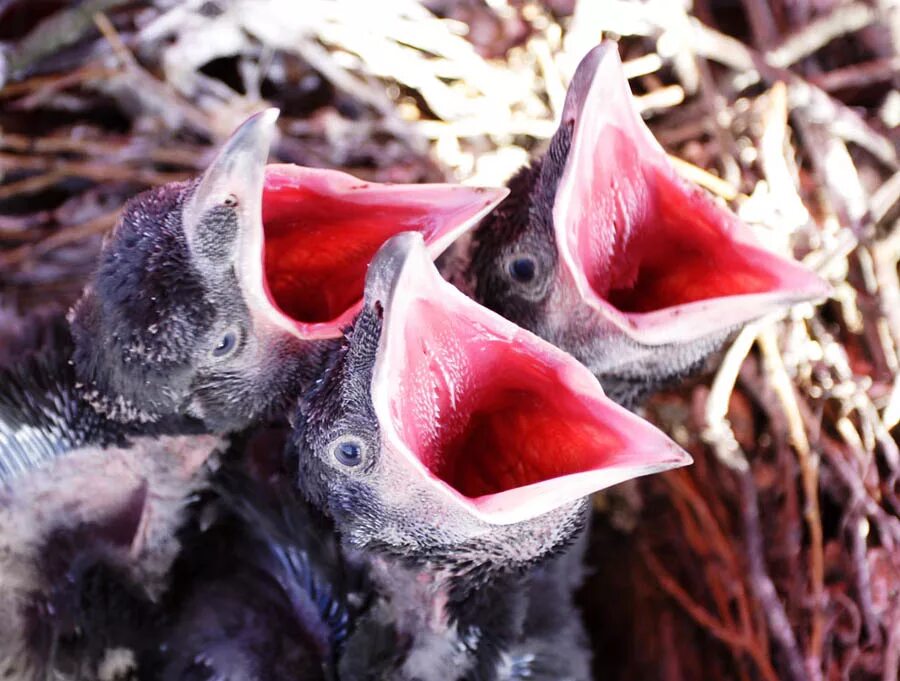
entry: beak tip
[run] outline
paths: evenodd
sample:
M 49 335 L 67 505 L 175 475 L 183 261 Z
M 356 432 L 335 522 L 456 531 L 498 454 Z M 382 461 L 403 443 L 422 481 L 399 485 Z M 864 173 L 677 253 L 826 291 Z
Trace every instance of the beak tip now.
M 511 191 L 506 187 L 501 187 L 478 185 L 473 186 L 461 185 L 458 188 L 467 198 L 473 209 L 478 208 L 479 211 L 488 211 L 496 206 L 508 196 Z
M 222 159 L 228 159 L 224 165 L 231 172 L 238 159 L 250 159 L 253 164 L 259 163 L 260 167 L 264 166 L 267 159 L 270 147 L 277 131 L 276 122 L 280 112 L 277 108 L 271 107 L 250 115 L 233 133 L 220 150 L 217 159 L 207 172 L 216 167 Z
M 595 70 L 603 62 L 608 59 L 614 61 L 620 61 L 617 41 L 608 39 L 602 41 L 588 52 L 582 60 L 586 65 Z
M 238 129 L 231 138 L 236 142 L 235 146 L 244 149 L 255 149 L 261 152 L 264 148 L 266 156 L 277 131 L 276 122 L 280 114 L 280 109 L 273 107 L 269 107 L 250 116 Z
M 270 107 L 265 109 L 258 114 L 261 123 L 265 124 L 267 126 L 273 126 L 279 117 L 280 115 L 280 110 L 276 107 Z
M 692 465 L 694 461 L 693 457 L 684 449 L 673 441 L 669 441 L 668 446 L 669 451 L 662 463 L 663 470 L 672 470 Z
M 492 188 L 489 192 L 489 197 L 496 203 L 500 202 L 509 196 L 511 190 L 507 187 L 503 187 L 501 188 Z
M 410 231 L 397 234 L 386 241 L 380 248 L 370 263 L 366 278 L 366 299 L 380 300 L 383 305 L 387 306 L 399 284 L 402 272 L 406 269 L 407 263 L 412 261 L 412 257 L 418 252 L 430 262 L 424 240 L 421 233 Z
M 500 204 L 509 194 L 510 190 L 505 187 L 492 187 L 481 186 L 473 188 L 482 198 L 484 207 L 482 210 L 486 212 L 491 210 Z
M 402 262 L 405 261 L 409 254 L 417 248 L 425 249 L 425 242 L 421 233 L 414 231 L 406 231 L 395 235 L 388 239 L 382 247 L 386 257 Z
M 834 288 L 827 280 L 816 274 L 806 269 L 806 281 L 797 284 L 788 291 L 787 301 L 788 305 L 792 305 L 806 303 L 819 304 L 834 296 Z
M 605 40 L 586 53 L 579 63 L 570 84 L 563 113 L 563 121 L 570 121 L 577 120 L 584 108 L 594 81 L 598 76 L 602 68 L 611 69 L 619 72 L 619 78 L 624 82 L 627 89 L 627 80 L 622 72 L 621 61 L 618 50 L 618 42 L 611 40 Z
M 694 463 L 694 459 L 686 450 L 667 435 L 659 434 L 664 437 L 663 441 L 658 444 L 656 459 L 662 470 L 670 470 L 687 466 Z
M 261 140 L 265 139 L 268 146 L 273 138 L 276 131 L 276 122 L 280 115 L 280 109 L 273 107 L 269 107 L 255 114 L 248 119 L 249 127 L 253 130 L 255 135 Z

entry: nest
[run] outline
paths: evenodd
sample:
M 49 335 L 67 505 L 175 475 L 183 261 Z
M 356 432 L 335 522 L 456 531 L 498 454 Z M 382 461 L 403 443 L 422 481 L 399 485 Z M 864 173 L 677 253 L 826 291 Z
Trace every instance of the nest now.
M 834 297 L 822 307 L 799 306 L 782 319 L 765 319 L 745 327 L 716 364 L 716 371 L 691 386 L 653 397 L 644 414 L 695 456 L 695 466 L 626 485 L 597 498 L 588 579 L 579 596 L 593 639 L 598 677 L 606 679 L 895 680 L 900 672 L 900 453 L 893 432 L 900 420 L 900 310 L 897 125 L 900 121 L 900 8 L 886 0 L 699 0 L 695 2 L 602 0 L 381 0 L 206 0 L 135 2 L 120 0 L 0 0 L 0 343 L 18 334 L 20 314 L 71 305 L 94 264 L 101 240 L 130 196 L 151 186 L 196 174 L 210 161 L 217 145 L 250 113 L 269 105 L 281 107 L 281 136 L 273 155 L 283 162 L 341 169 L 375 181 L 500 184 L 553 134 L 569 78 L 582 55 L 602 38 L 618 38 L 627 75 L 648 122 L 682 173 L 730 205 L 771 249 L 796 256 L 834 285 Z

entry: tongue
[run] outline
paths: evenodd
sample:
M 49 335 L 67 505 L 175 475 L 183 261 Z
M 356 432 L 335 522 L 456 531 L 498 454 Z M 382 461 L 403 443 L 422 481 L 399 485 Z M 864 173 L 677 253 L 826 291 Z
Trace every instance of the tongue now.
M 477 304 L 440 278 L 418 236 L 406 233 L 387 242 L 373 263 L 367 283 L 367 305 L 381 304 L 385 314 L 372 386 L 373 403 L 381 426 L 385 451 L 415 468 L 450 501 L 490 522 L 506 524 L 534 517 L 623 480 L 689 463 L 689 457 L 655 428 L 608 400 L 590 372 L 568 355 Z
M 562 123 L 572 127 L 572 142 L 552 212 L 561 255 L 583 298 L 636 339 L 653 344 L 695 339 L 749 320 L 781 306 L 827 295 L 828 288 L 820 279 L 797 264 L 760 248 L 746 224 L 679 177 L 637 112 L 614 45 L 608 42 L 590 52 L 579 66 L 567 96 Z
M 269 296 L 277 307 L 301 326 L 314 327 L 320 336 L 327 329 L 337 336 L 343 326 L 351 321 L 361 302 L 367 266 L 379 247 L 396 233 L 413 230 L 423 235 L 431 257 L 436 257 L 463 232 L 473 225 L 505 195 L 505 190 L 475 188 L 452 185 L 391 185 L 366 182 L 340 172 L 287 165 L 267 166 L 262 206 L 262 219 L 265 232 L 264 267 Z

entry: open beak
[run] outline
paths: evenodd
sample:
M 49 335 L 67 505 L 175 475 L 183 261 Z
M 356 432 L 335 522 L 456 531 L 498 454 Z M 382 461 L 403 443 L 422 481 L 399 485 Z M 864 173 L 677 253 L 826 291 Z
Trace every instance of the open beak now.
M 366 270 L 372 257 L 388 238 L 403 231 L 416 231 L 424 237 L 431 258 L 437 257 L 457 238 L 475 224 L 506 196 L 508 190 L 440 184 L 396 185 L 367 182 L 341 172 L 286 164 L 265 165 L 275 128 L 278 109 L 270 109 L 248 119 L 227 142 L 204 176 L 195 195 L 221 197 L 230 193 L 237 197 L 241 216 L 236 272 L 252 314 L 305 339 L 336 338 L 361 307 Z
M 443 497 L 481 519 L 497 525 L 525 521 L 624 480 L 689 464 L 690 457 L 657 429 L 609 400 L 592 374 L 571 356 L 467 298 L 438 274 L 420 234 L 408 233 L 391 238 L 382 248 L 370 267 L 366 285 L 366 305 L 382 309 L 383 322 L 371 388 L 374 409 L 381 428 L 383 451 L 417 473 Z
M 604 43 L 590 52 L 580 64 L 567 95 L 561 124 L 573 126 L 571 146 L 555 198 L 553 218 L 561 262 L 573 279 L 581 297 L 601 315 L 639 343 L 653 345 L 692 341 L 734 327 L 793 303 L 827 297 L 829 285 L 798 264 L 758 246 L 749 228 L 728 210 L 713 202 L 706 194 L 679 177 L 637 111 L 614 43 Z

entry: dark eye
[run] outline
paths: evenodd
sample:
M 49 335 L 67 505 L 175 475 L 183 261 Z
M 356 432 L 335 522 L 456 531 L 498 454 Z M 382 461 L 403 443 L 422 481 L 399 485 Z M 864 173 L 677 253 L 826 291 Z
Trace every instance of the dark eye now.
M 364 444 L 356 439 L 345 438 L 340 440 L 333 445 L 333 455 L 336 461 L 342 465 L 348 467 L 356 467 L 363 461 L 364 451 Z
M 234 207 L 238 205 L 238 198 L 234 194 L 230 194 L 225 197 L 223 202 L 226 207 Z
M 513 279 L 521 283 L 530 283 L 535 279 L 537 272 L 537 264 L 534 258 L 527 256 L 517 256 L 512 258 L 508 261 L 507 268 L 510 275 Z
M 229 331 L 223 335 L 218 344 L 213 350 L 213 356 L 220 358 L 230 354 L 235 348 L 237 344 L 237 334 L 233 331 Z

